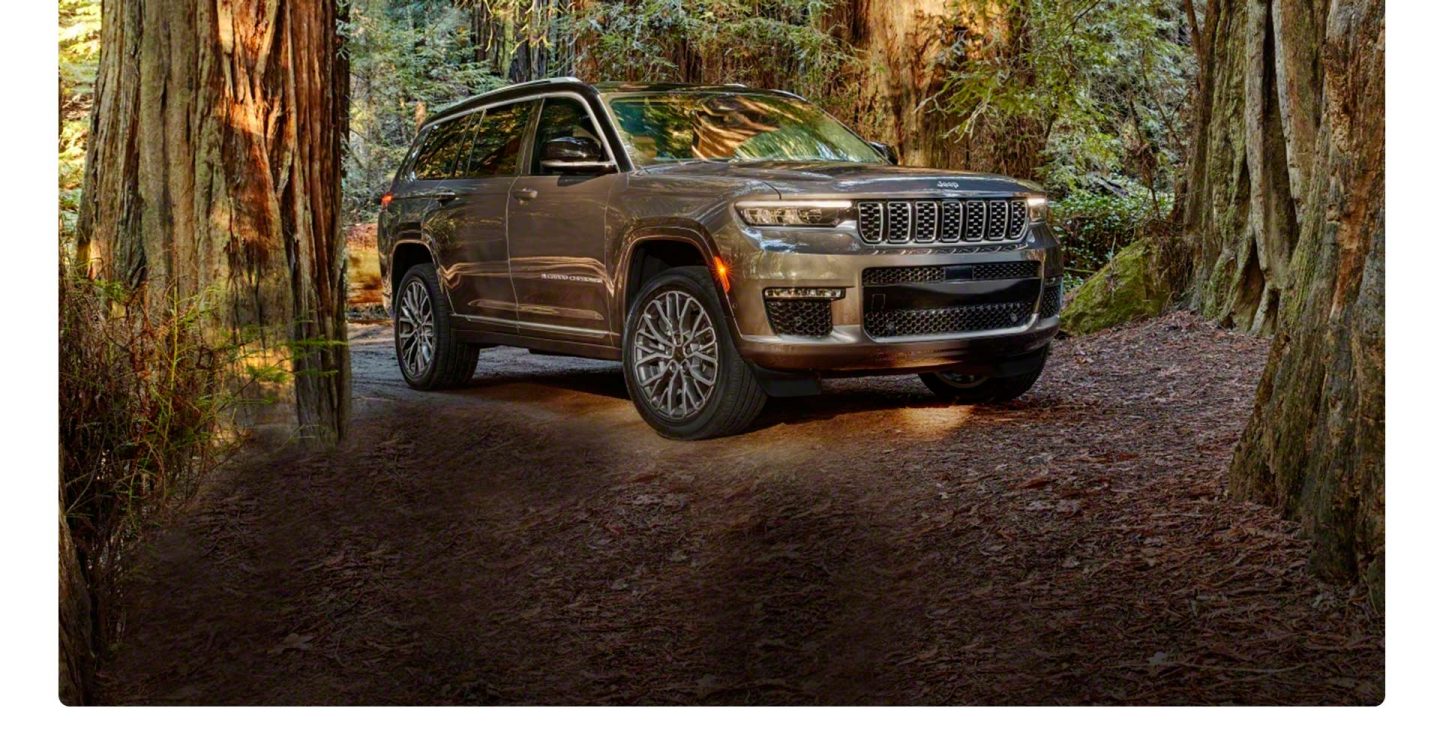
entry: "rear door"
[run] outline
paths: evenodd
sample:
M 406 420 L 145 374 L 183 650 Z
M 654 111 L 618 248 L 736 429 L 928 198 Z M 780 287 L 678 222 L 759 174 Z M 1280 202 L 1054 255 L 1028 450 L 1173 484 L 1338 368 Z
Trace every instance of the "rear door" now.
M 437 275 L 453 306 L 458 310 L 466 306 L 476 294 L 472 284 L 467 283 L 464 273 L 471 263 L 471 253 L 460 230 L 460 224 L 470 207 L 469 187 L 459 177 L 469 156 L 473 126 L 480 120 L 480 114 L 471 114 L 443 120 L 432 124 L 416 156 L 413 169 L 413 189 L 406 200 L 420 201 L 420 221 L 422 233 L 432 251 L 437 265 Z M 498 232 L 503 239 L 503 225 Z
M 496 105 L 460 118 L 464 148 L 455 160 L 452 178 L 440 187 L 425 229 L 443 249 L 446 260 L 441 282 L 451 289 L 454 312 L 473 324 L 492 330 L 513 331 L 516 317 L 514 291 L 509 279 L 506 240 L 506 217 L 509 188 L 518 174 L 523 140 L 534 101 Z
M 609 319 L 608 300 L 613 288 L 611 268 L 607 266 L 608 229 L 606 223 L 608 198 L 622 176 L 615 174 L 559 174 L 542 167 L 540 155 L 546 141 L 563 136 L 579 136 L 596 139 L 614 160 L 587 104 L 576 95 L 554 95 L 543 99 L 524 174 L 515 180 L 510 190 L 508 235 L 511 273 L 518 307 L 518 322 L 521 333 L 584 343 L 612 343 L 610 331 L 619 327 Z

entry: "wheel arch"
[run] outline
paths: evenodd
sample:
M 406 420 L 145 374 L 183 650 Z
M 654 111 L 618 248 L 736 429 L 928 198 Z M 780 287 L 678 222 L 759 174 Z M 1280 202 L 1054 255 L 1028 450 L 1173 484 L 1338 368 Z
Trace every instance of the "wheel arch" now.
M 387 298 L 393 300 L 401 281 L 410 268 L 425 263 L 437 264 L 434 254 L 429 245 L 419 238 L 407 238 L 396 241 L 390 252 L 389 277 L 386 287 Z
M 649 278 L 666 270 L 679 267 L 703 267 L 710 271 L 710 278 L 715 282 L 726 315 L 731 318 L 730 303 L 724 285 L 717 278 L 717 252 L 711 236 L 700 227 L 689 227 L 678 223 L 640 228 L 627 234 L 624 241 L 617 277 L 619 285 L 615 295 L 614 320 L 624 321 L 639 292 Z

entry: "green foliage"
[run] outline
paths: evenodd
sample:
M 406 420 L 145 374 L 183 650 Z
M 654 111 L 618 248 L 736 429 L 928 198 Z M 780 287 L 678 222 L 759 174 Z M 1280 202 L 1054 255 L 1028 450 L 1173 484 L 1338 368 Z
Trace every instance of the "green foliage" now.
M 1066 273 L 1073 279 L 1080 279 L 1100 269 L 1119 249 L 1131 244 L 1143 234 L 1169 216 L 1173 206 L 1174 196 L 1169 193 L 1150 194 L 1137 185 L 1120 182 L 1116 190 L 1077 188 L 1051 204 L 1051 223 L 1066 253 Z
M 956 9 L 968 30 L 948 53 L 950 68 L 935 104 L 960 121 L 955 134 L 995 138 L 1007 133 L 1028 133 L 1039 139 L 1040 158 L 1034 172 L 1053 192 L 1072 190 L 1089 175 L 1126 175 L 1157 190 L 1170 188 L 1184 145 L 1181 125 L 1194 67 L 1192 50 L 1182 42 L 1183 14 L 1179 0 L 999 0 L 976 14 Z
M 470 39 L 468 11 L 447 0 L 352 0 L 349 20 L 341 28 L 350 62 L 352 79 L 351 135 L 345 168 L 345 209 L 352 217 L 369 216 L 375 209 L 373 198 L 386 189 L 427 113 L 447 104 L 503 85 L 506 81 L 485 63 L 475 61 Z
M 62 244 L 68 245 L 72 240 L 83 180 L 85 153 L 99 55 L 100 35 L 100 0 L 59 0 L 59 66 L 60 100 L 59 166 L 60 224 Z
M 823 100 L 837 72 L 851 60 L 849 51 L 821 25 L 832 0 L 619 0 L 586 5 L 562 22 L 564 31 L 575 36 L 583 55 L 576 65 L 600 80 L 658 81 L 675 80 L 710 83 L 734 82 L 757 86 L 788 89 Z
M 114 636 L 118 575 L 139 521 L 194 495 L 199 481 L 229 445 L 222 429 L 227 414 L 239 404 L 239 387 L 230 376 L 242 353 L 239 347 L 214 342 L 205 332 L 213 327 L 214 307 L 204 299 L 167 299 L 161 308 L 146 305 L 143 292 L 126 290 L 122 284 L 97 282 L 66 270 L 61 263 L 59 309 L 59 407 L 61 466 L 61 497 L 65 514 L 97 606 L 97 621 L 104 639 Z

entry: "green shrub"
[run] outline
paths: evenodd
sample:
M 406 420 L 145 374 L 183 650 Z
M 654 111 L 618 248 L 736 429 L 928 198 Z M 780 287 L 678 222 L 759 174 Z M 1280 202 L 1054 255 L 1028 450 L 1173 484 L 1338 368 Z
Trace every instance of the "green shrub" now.
M 59 288 L 59 349 L 60 495 L 63 513 L 91 599 L 97 645 L 103 646 L 118 634 L 121 571 L 139 521 L 194 494 L 200 480 L 232 442 L 224 430 L 242 387 L 236 375 L 241 348 L 214 342 L 207 331 L 214 330 L 212 314 L 204 299 L 166 299 L 163 305 L 145 302 L 143 292 L 132 292 L 67 271 L 62 265 Z
M 1052 224 L 1065 251 L 1067 275 L 1074 281 L 1081 280 L 1096 272 L 1121 249 L 1131 244 L 1169 216 L 1173 205 L 1173 195 L 1168 193 L 1150 194 L 1140 188 L 1120 194 L 1085 190 L 1073 190 L 1052 204 Z

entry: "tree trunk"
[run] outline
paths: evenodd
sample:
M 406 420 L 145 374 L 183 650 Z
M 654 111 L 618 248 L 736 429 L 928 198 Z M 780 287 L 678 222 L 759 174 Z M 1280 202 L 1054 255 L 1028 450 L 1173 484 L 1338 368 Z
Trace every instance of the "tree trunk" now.
M 1275 62 L 1281 91 L 1293 92 L 1289 104 L 1276 107 L 1284 133 L 1260 140 L 1285 144 L 1278 153 L 1266 153 L 1271 178 L 1292 188 L 1274 201 L 1250 201 L 1251 215 L 1273 209 L 1280 217 L 1267 225 L 1268 214 L 1250 220 L 1254 226 L 1295 226 L 1297 241 L 1274 252 L 1285 259 L 1280 274 L 1266 275 L 1267 285 L 1280 289 L 1275 339 L 1252 416 L 1231 468 L 1230 489 L 1234 496 L 1265 498 L 1283 505 L 1314 541 L 1313 563 L 1320 572 L 1339 579 L 1358 574 L 1377 604 L 1383 602 L 1384 542 L 1384 0 L 1274 0 Z M 1251 0 L 1251 10 L 1267 3 Z
M 346 123 L 348 73 L 338 52 L 337 3 L 286 0 L 104 0 L 101 56 L 83 201 L 77 229 L 77 256 L 96 274 L 134 286 L 145 285 L 156 304 L 172 292 L 186 298 L 214 290 L 220 297 L 226 322 L 233 332 L 256 338 L 262 363 L 288 363 L 293 372 L 283 417 L 303 435 L 333 439 L 343 431 L 349 406 L 349 369 L 344 320 L 344 257 L 339 217 L 341 153 Z
M 95 631 L 92 617 L 91 594 L 65 515 L 63 494 L 59 506 L 59 696 L 62 703 L 69 706 L 83 705 L 90 701 L 95 664 Z M 64 486 L 64 476 L 60 485 Z
M 1300 233 L 1299 203 L 1309 188 L 1322 105 L 1320 57 L 1327 0 L 1211 0 L 1206 14 L 1201 75 L 1182 215 L 1186 233 L 1189 299 L 1192 306 L 1223 323 L 1256 332 L 1273 333 L 1283 295 L 1290 286 L 1290 266 Z
M 530 2 L 516 2 L 512 0 L 456 0 L 460 7 L 469 7 L 470 35 L 475 61 L 488 64 L 493 73 L 516 83 L 569 73 L 572 66 L 570 44 L 558 38 L 558 17 L 569 8 L 561 6 L 560 0 L 534 0 Z

